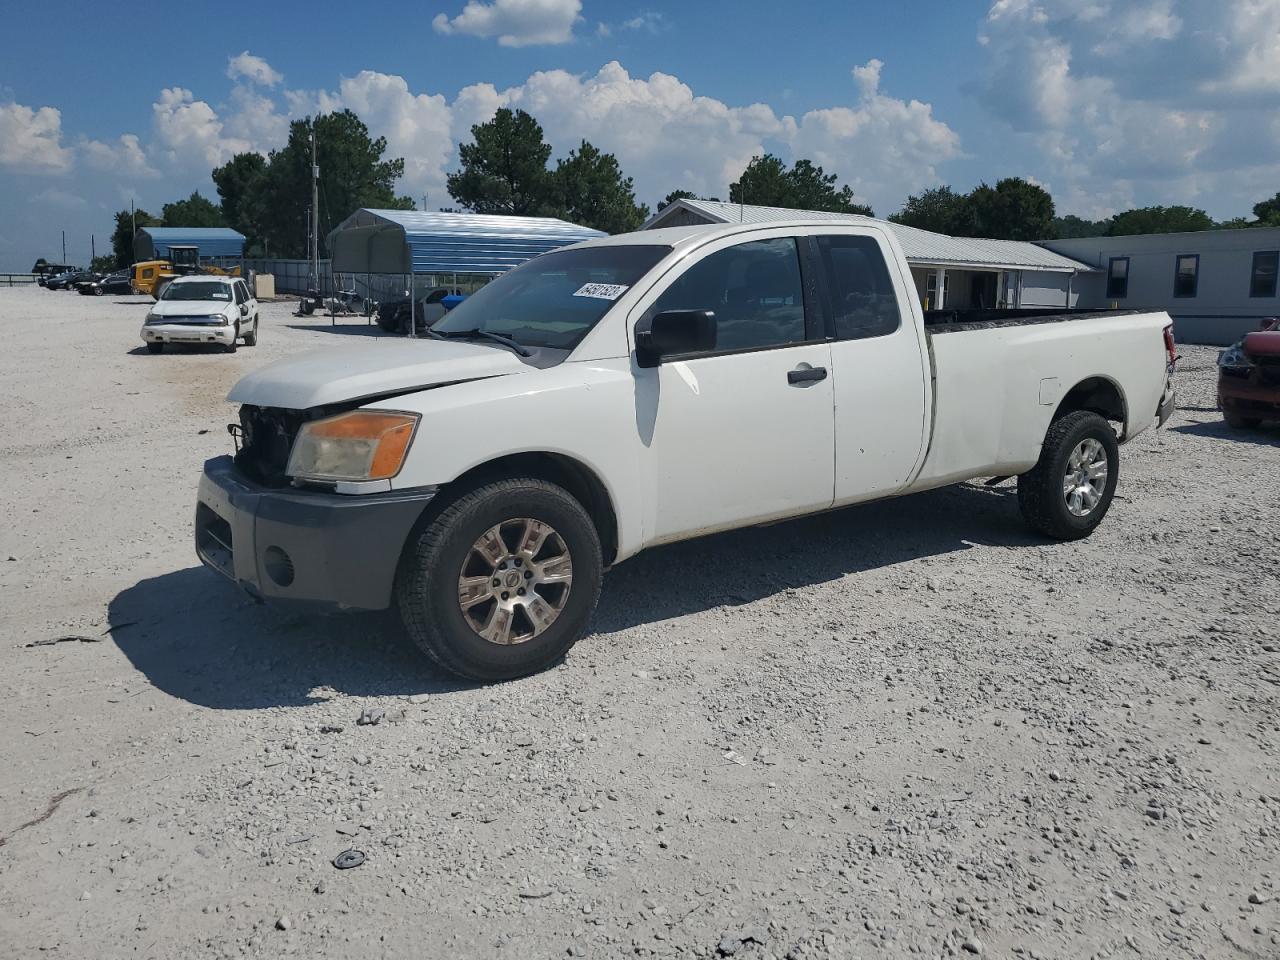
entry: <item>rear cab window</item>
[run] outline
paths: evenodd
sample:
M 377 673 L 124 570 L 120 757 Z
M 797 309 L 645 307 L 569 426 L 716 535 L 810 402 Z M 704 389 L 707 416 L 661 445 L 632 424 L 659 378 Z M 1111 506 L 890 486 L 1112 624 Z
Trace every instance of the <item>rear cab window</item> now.
M 828 235 L 815 238 L 827 281 L 827 300 L 835 339 L 846 340 L 884 336 L 896 332 L 901 325 L 900 306 L 880 244 L 873 237 L 851 235 Z

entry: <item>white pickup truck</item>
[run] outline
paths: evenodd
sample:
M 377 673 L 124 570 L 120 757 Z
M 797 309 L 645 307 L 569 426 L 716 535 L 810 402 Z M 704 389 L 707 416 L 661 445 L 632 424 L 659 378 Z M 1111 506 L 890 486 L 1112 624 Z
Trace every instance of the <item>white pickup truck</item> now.
M 240 406 L 236 455 L 209 460 L 200 485 L 195 534 L 198 557 L 257 596 L 375 610 L 396 604 L 412 639 L 446 669 L 473 679 L 498 680 L 537 671 L 558 660 L 585 633 L 599 596 L 602 572 L 649 546 L 986 477 L 1018 477 L 1018 501 L 1028 523 L 1049 538 L 1074 539 L 1088 535 L 1108 511 L 1119 474 L 1118 445 L 1168 417 L 1173 405 L 1171 325 L 1165 313 L 1013 311 L 922 312 L 903 253 L 888 228 L 877 223 L 798 222 L 667 229 L 599 239 L 547 253 L 503 275 L 458 306 L 422 340 L 333 348 L 272 364 L 240 380 L 228 397 Z

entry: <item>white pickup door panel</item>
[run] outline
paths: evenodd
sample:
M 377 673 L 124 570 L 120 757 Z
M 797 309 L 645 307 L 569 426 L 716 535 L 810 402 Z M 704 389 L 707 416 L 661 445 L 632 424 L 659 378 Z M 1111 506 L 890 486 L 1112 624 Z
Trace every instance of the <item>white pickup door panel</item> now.
M 787 372 L 807 366 L 830 368 L 832 348 L 824 342 L 668 363 L 637 372 L 637 419 L 655 484 L 653 541 L 660 542 L 829 507 L 833 501 L 834 443 L 832 377 L 800 384 L 789 384 Z

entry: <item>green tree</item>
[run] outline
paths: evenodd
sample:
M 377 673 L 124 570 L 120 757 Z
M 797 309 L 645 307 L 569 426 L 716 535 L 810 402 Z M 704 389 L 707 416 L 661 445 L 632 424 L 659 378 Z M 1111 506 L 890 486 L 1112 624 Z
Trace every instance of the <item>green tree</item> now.
M 1214 222 L 1205 211 L 1185 206 L 1154 206 L 1126 211 L 1113 217 L 1107 233 L 1108 236 L 1118 236 L 1202 231 L 1213 229 Z
M 262 231 L 258 215 L 259 209 L 252 199 L 253 194 L 258 188 L 265 174 L 267 162 L 261 154 L 249 152 L 234 155 L 226 164 L 212 170 L 212 178 L 217 188 L 222 213 L 226 224 L 246 236 L 246 250 L 261 247 Z
M 162 209 L 162 225 L 168 227 L 220 227 L 226 225 L 221 209 L 195 190 L 187 199 L 165 204 Z
M 801 159 L 790 169 L 776 156 L 766 154 L 752 159 L 738 181 L 730 185 L 729 198 L 731 202 L 793 209 L 838 212 L 875 216 L 870 207 L 856 202 L 852 190 L 846 185 L 837 189 L 838 175 L 825 173 L 823 168 L 806 159 Z
M 366 125 L 350 109 L 291 122 L 287 145 L 269 155 L 262 175 L 251 182 L 244 196 L 237 201 L 237 210 L 247 204 L 272 255 L 288 257 L 306 256 L 306 222 L 311 203 L 311 134 L 313 126 L 316 134 L 316 151 L 320 174 L 320 235 L 322 249 L 327 232 L 359 207 L 413 209 L 413 200 L 395 194 L 395 184 L 403 175 L 404 159 L 383 159 L 387 140 L 370 138 Z
M 973 216 L 967 235 L 985 238 L 1028 241 L 1052 237 L 1055 214 L 1054 203 L 1049 193 L 1041 187 L 1021 178 L 1013 177 L 999 180 L 994 187 L 982 183 L 969 194 L 968 201 Z
M 1253 213 L 1260 223 L 1268 225 L 1280 226 L 1280 191 L 1274 197 L 1260 202 L 1253 207 Z
M 971 235 L 972 229 L 972 210 L 967 196 L 956 192 L 949 186 L 928 189 L 917 195 L 909 196 L 901 211 L 888 217 L 892 222 L 944 234 L 955 236 Z
M 518 215 L 543 215 L 556 207 L 555 182 L 547 167 L 552 148 L 545 142 L 542 128 L 534 118 L 524 111 L 501 108 L 490 121 L 472 126 L 473 142 L 459 147 L 461 170 L 448 176 L 447 189 L 452 198 L 464 207 L 478 213 Z
M 554 178 L 560 215 L 573 222 L 612 234 L 634 231 L 648 218 L 648 206 L 636 203 L 632 178 L 624 177 L 615 156 L 600 151 L 584 139 L 578 149 L 557 162 Z
M 132 211 L 125 209 L 114 214 L 115 227 L 111 236 L 111 243 L 114 261 L 117 268 L 124 268 L 135 262 L 133 253 L 134 227 L 135 222 L 138 228 L 161 225 L 161 220 L 139 208 Z
M 699 199 L 697 195 L 693 192 L 681 189 L 677 189 L 670 192 L 657 204 L 657 211 L 660 212 L 668 206 L 677 201 L 683 199 Z
M 1105 236 L 1110 224 L 1109 220 L 1092 221 L 1073 215 L 1068 215 L 1054 219 L 1053 236 L 1060 239 L 1097 237 Z

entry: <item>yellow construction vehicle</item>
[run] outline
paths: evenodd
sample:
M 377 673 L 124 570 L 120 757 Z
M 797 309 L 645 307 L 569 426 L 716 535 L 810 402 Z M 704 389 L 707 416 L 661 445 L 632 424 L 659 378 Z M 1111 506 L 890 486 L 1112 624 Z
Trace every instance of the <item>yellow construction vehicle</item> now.
M 228 269 L 211 265 L 200 265 L 197 246 L 170 246 L 168 259 L 143 261 L 133 264 L 131 283 L 134 293 L 148 295 L 158 300 L 167 284 L 176 277 L 200 273 L 224 276 L 241 276 L 240 266 Z

